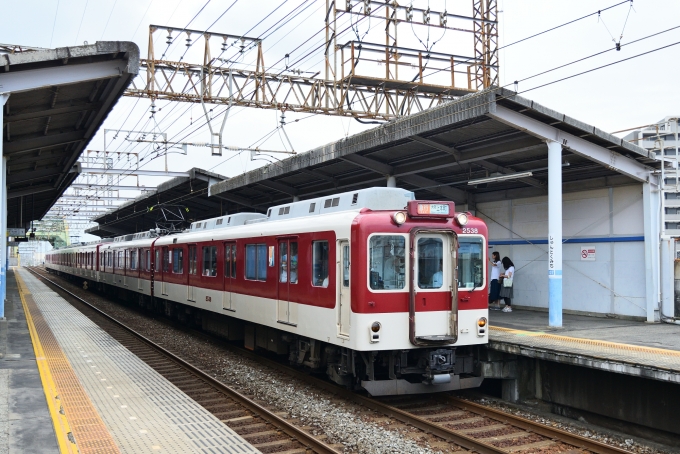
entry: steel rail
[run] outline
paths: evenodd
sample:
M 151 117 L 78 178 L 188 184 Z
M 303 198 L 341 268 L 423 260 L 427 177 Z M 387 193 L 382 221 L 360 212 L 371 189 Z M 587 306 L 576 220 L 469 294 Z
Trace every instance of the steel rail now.
M 186 369 L 242 405 L 250 411 L 258 415 L 308 448 L 319 454 L 341 454 L 336 450 L 263 407 L 210 375 L 167 350 L 86 301 L 72 292 L 40 273 L 28 267 L 28 270 L 87 306 L 126 331 L 130 333 L 141 341 L 179 364 Z
M 227 349 L 307 383 L 316 386 L 337 396 L 393 418 L 448 441 L 456 443 L 462 447 L 482 454 L 493 453 L 507 453 L 507 451 L 436 424 L 407 412 L 341 387 L 336 384 L 311 376 L 306 373 L 255 353 L 235 346 L 216 337 L 187 327 L 174 322 L 166 322 L 174 327 L 192 332 Z M 597 454 L 630 454 L 629 451 L 562 430 L 544 425 L 534 421 L 445 394 L 439 394 L 442 398 L 457 407 L 522 429 L 555 440 L 561 441 Z
M 443 395 L 442 397 L 453 405 L 476 414 L 483 416 L 553 439 L 558 439 L 564 442 L 587 450 L 599 454 L 629 454 L 631 452 L 609 445 L 560 429 L 549 427 L 531 420 L 499 410 L 468 401 L 449 395 Z

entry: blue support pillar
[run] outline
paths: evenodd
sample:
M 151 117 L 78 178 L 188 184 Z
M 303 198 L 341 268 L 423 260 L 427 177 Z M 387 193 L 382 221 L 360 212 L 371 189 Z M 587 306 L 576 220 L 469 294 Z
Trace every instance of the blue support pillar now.
M 562 297 L 563 293 L 562 284 L 562 179 L 562 145 L 554 141 L 547 141 L 548 150 L 548 252 L 549 314 L 549 327 L 562 327 Z

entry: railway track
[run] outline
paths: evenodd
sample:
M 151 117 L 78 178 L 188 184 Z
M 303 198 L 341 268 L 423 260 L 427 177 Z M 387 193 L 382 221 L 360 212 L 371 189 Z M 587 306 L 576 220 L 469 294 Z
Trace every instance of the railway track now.
M 420 430 L 423 438 L 431 435 L 459 447 L 458 451 L 470 451 L 482 454 L 519 453 L 570 453 L 589 452 L 601 454 L 622 454 L 628 451 L 520 417 L 445 394 L 372 398 L 342 388 L 334 384 L 311 376 L 301 371 L 222 341 L 204 333 L 192 330 L 194 334 L 276 370 L 329 392 L 342 399 L 356 403 L 381 415 L 372 422 L 389 427 L 396 419 L 401 424 Z M 163 349 L 135 332 L 134 338 L 143 338 L 147 348 L 160 349 L 177 360 L 185 368 L 198 371 L 197 380 L 204 380 L 216 389 L 228 387 Z M 36 275 L 65 292 L 122 329 L 133 331 L 85 301 L 81 297 L 53 281 L 47 276 L 32 269 Z M 248 437 L 260 422 L 248 423 L 249 419 L 238 420 L 235 412 L 227 418 L 221 417 L 231 428 L 239 433 L 239 424 L 243 421 L 244 438 L 250 441 Z M 287 434 L 289 438 L 296 438 L 292 433 L 300 433 L 312 438 L 310 434 L 294 426 L 283 429 L 283 425 L 290 426 L 288 422 L 271 412 L 253 403 L 272 416 L 279 431 Z M 178 386 L 201 405 L 201 399 L 211 399 L 195 392 L 190 385 L 186 390 Z M 316 452 L 336 452 L 330 447 L 314 439 L 331 451 L 312 449 Z M 310 447 L 312 443 L 299 439 L 298 443 Z M 417 439 L 420 435 L 411 433 L 411 437 Z M 446 452 L 453 452 L 450 444 Z M 77 290 L 85 295 L 87 291 Z M 266 419 L 263 415 L 256 418 Z M 157 370 L 162 373 L 162 367 Z
M 292 424 L 251 399 L 217 380 L 105 313 L 43 274 L 31 269 L 39 278 L 58 288 L 80 303 L 79 309 L 119 342 L 178 388 L 189 396 L 263 453 L 268 454 L 280 453 L 293 454 L 313 453 L 324 454 L 340 454 L 335 448 Z

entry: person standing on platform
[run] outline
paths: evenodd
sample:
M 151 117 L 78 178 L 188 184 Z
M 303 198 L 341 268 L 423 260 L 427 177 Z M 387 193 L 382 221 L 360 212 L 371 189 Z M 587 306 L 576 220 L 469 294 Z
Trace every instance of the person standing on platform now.
M 489 259 L 491 268 L 488 304 L 489 304 L 489 309 L 494 310 L 500 310 L 500 298 L 499 294 L 500 290 L 500 285 L 499 280 L 501 272 L 501 261 L 499 252 L 494 251 L 491 258 Z
M 514 264 L 507 256 L 502 259 L 502 264 L 505 270 L 503 274 L 500 274 L 501 282 L 501 287 L 499 296 L 504 299 L 505 307 L 501 310 L 504 312 L 512 312 L 511 301 L 513 297 L 513 281 L 515 269 Z

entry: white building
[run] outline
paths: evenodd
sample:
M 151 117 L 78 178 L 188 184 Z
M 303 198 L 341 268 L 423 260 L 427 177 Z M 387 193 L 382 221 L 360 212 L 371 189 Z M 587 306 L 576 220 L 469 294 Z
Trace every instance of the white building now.
M 666 235 L 674 237 L 680 237 L 680 180 L 678 172 L 678 166 L 680 155 L 679 151 L 680 143 L 678 139 L 679 127 L 679 116 L 668 116 L 656 123 L 634 131 L 625 136 L 624 139 L 656 153 L 659 158 L 663 155 L 664 159 L 671 160 L 676 163 L 676 170 L 664 169 L 663 179 L 664 183 L 662 203 L 663 219 L 661 235 Z

